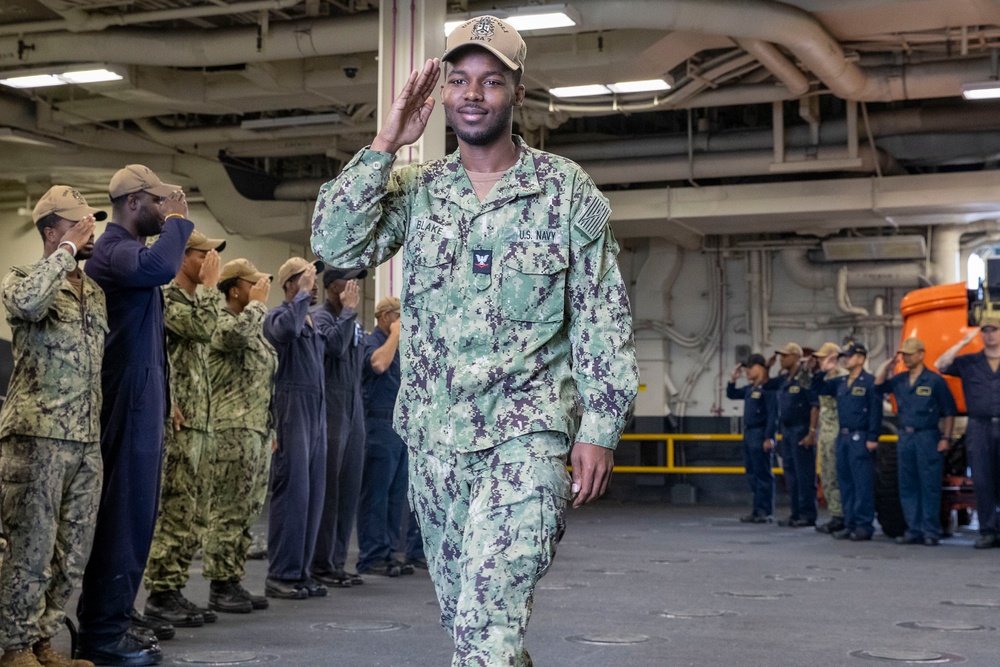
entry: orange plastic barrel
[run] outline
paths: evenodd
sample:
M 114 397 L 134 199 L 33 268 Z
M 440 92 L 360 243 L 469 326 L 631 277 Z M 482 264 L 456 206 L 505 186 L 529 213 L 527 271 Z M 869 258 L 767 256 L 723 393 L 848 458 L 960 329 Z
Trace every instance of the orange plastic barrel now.
M 925 365 L 932 370 L 934 361 L 966 335 L 971 328 L 967 325 L 968 309 L 966 286 L 963 282 L 924 288 L 908 293 L 901 301 L 901 313 L 904 318 L 900 342 L 911 337 L 919 338 L 925 345 Z M 959 377 L 944 376 L 956 400 L 959 411 L 964 414 L 966 409 L 964 397 Z M 960 354 L 977 352 L 983 348 L 981 339 L 977 336 L 961 350 Z M 906 371 L 901 361 L 895 367 L 896 373 Z

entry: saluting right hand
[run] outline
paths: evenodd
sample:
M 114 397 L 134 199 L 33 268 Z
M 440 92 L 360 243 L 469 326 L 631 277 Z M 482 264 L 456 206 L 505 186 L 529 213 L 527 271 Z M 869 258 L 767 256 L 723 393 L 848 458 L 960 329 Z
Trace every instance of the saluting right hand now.
M 820 365 L 820 369 L 825 372 L 828 372 L 836 367 L 839 359 L 836 355 L 829 355 L 823 359 Z
M 160 210 L 164 217 L 173 214 L 178 214 L 187 219 L 189 214 L 185 195 L 182 190 L 176 190 L 166 197 L 160 204 Z
M 85 216 L 79 221 L 65 232 L 59 242 L 72 242 L 78 250 L 90 241 L 93 235 L 96 221 L 94 216 Z
M 737 364 L 730 378 L 730 382 L 734 382 L 742 376 L 743 372 L 743 364 Z
M 435 58 L 427 60 L 422 71 L 413 70 L 402 90 L 393 102 L 380 131 L 371 145 L 371 149 L 395 154 L 401 147 L 416 142 L 424 132 L 436 101 L 431 96 L 439 78 L 441 70 L 440 59 Z
M 399 335 L 401 327 L 400 320 L 396 320 L 391 322 L 389 326 L 390 331 L 390 335 L 394 334 Z
M 316 273 L 316 269 L 315 265 L 310 264 L 301 274 L 298 280 L 298 288 L 300 292 L 311 293 L 315 285 Z
M 265 304 L 269 296 L 269 292 L 271 287 L 271 282 L 268 277 L 264 277 L 255 283 L 249 290 L 249 301 L 257 301 Z
M 215 288 L 219 281 L 221 274 L 221 264 L 220 257 L 217 251 L 213 249 L 207 252 L 205 258 L 199 271 L 199 277 L 201 284 L 208 288 Z

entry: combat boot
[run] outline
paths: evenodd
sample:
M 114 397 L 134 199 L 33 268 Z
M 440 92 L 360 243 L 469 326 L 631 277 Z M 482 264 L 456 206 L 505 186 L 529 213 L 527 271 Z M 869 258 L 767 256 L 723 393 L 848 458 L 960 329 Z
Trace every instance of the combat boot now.
M 94 663 L 88 660 L 76 659 L 72 659 L 68 656 L 56 650 L 52 647 L 49 639 L 44 639 L 39 641 L 34 645 L 33 650 L 35 656 L 38 662 L 45 667 L 94 667 Z
M 210 609 L 225 613 L 249 613 L 254 609 L 250 600 L 241 596 L 233 584 L 227 580 L 211 580 L 208 605 Z
M 243 587 L 239 578 L 233 577 L 230 581 L 239 594 L 250 601 L 254 610 L 259 610 L 268 609 L 269 603 L 266 596 L 253 594 Z
M 196 605 L 185 597 L 179 589 L 176 592 L 181 605 L 190 612 L 201 614 L 205 624 L 208 624 L 216 622 L 218 617 L 216 613 L 207 607 L 205 608 Z
M 21 650 L 6 650 L 0 660 L 0 667 L 42 667 L 33 652 L 29 647 Z
M 201 627 L 204 623 L 204 617 L 199 613 L 188 609 L 181 601 L 183 599 L 179 592 L 174 590 L 151 593 L 146 602 L 144 612 L 147 617 L 167 622 L 176 627 Z

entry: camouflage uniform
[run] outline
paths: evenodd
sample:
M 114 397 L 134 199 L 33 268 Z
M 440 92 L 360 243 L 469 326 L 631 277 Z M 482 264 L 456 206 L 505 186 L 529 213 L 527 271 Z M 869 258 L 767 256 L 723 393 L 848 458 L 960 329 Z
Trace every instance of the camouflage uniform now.
M 216 445 L 216 463 L 211 473 L 212 487 L 208 530 L 204 538 L 203 576 L 212 580 L 242 579 L 245 575 L 244 567 L 251 540 L 251 527 L 261 512 L 266 494 L 271 442 L 274 436 L 269 413 L 277 356 L 275 349 L 263 334 L 263 324 L 268 310 L 262 302 L 250 302 L 238 316 L 223 308 L 209 352 L 208 360 L 213 392 L 213 426 Z
M 394 156 L 367 149 L 360 151 L 336 180 L 322 187 L 314 216 L 312 242 L 315 253 L 336 267 L 368 267 L 382 263 L 402 248 L 404 274 L 401 347 L 402 381 L 393 424 L 410 448 L 411 499 L 419 520 L 446 627 L 456 640 L 455 665 L 529 665 L 521 645 L 535 582 L 544 573 L 559 537 L 562 513 L 568 496 L 564 460 L 574 440 L 615 448 L 638 387 L 628 299 L 616 262 L 618 247 L 607 224 L 611 208 L 580 167 L 560 157 L 531 149 L 516 137 L 521 157 L 480 203 L 456 153 L 444 159 L 390 173 Z M 490 569 L 504 573 L 493 578 L 480 575 Z
M 210 405 L 211 393 L 207 354 L 222 306 L 223 294 L 214 288 L 193 296 L 173 281 L 163 289 L 170 370 L 170 393 L 173 403 L 183 414 L 184 420 L 178 432 L 168 422 L 164 443 L 165 453 L 158 519 L 144 576 L 145 587 L 152 593 L 182 589 L 188 581 L 188 568 L 195 552 L 200 545 L 207 521 L 213 443 L 210 436 Z
M 65 622 L 65 604 L 81 578 L 92 544 L 102 480 L 99 419 L 102 397 L 100 376 L 104 341 L 108 328 L 104 293 L 93 280 L 83 276 L 82 296 L 65 276 L 77 263 L 66 249 L 60 249 L 33 265 L 13 268 L 2 283 L 2 296 L 13 333 L 14 369 L 0 417 L 0 520 L 9 539 L 9 551 L 0 575 L 0 648 L 15 651 L 56 635 Z
M 828 510 L 832 517 L 843 517 L 841 498 L 836 471 L 836 444 L 840 429 L 838 417 L 837 405 L 835 396 L 821 396 L 819 398 L 820 405 L 818 439 L 819 467 L 822 487 Z M 848 374 L 840 365 L 823 375 L 826 380 Z

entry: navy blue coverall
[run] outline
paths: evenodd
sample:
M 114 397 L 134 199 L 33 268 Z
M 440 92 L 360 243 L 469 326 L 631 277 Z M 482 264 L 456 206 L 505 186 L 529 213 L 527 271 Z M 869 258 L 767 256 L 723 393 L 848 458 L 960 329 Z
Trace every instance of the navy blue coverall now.
M 836 397 L 840 430 L 836 446 L 837 476 L 842 498 L 845 526 L 849 532 L 856 532 L 863 537 L 870 538 L 874 532 L 873 524 L 875 512 L 874 481 L 875 452 L 867 449 L 866 443 L 870 441 L 877 442 L 881 430 L 882 410 L 882 395 L 875 389 L 874 376 L 863 369 L 854 382 L 849 382 L 849 375 L 824 380 L 822 371 L 813 377 L 819 395 L 830 395 Z
M 100 645 L 123 636 L 130 625 L 130 614 L 145 568 L 157 515 L 168 399 L 163 297 L 160 286 L 170 282 L 179 271 L 193 223 L 186 219 L 173 217 L 166 220 L 159 238 L 150 248 L 113 222 L 96 241 L 92 258 L 87 261 L 85 271 L 106 293 L 109 326 L 102 369 L 101 447 L 104 469 L 103 486 L 92 551 L 85 572 L 77 611 L 81 645 Z
M 268 578 L 288 583 L 307 582 L 311 578 L 310 565 L 314 553 L 325 492 L 326 462 L 326 415 L 324 401 L 323 359 L 325 342 L 309 316 L 311 294 L 299 292 L 291 302 L 286 301 L 269 312 L 264 322 L 264 334 L 276 349 L 278 357 L 273 404 L 274 419 L 278 446 L 272 457 L 270 484 L 271 499 L 268 526 Z
M 343 307 L 338 317 L 324 303 L 313 309 L 312 314 L 317 329 L 325 339 L 324 375 L 326 396 L 327 444 L 326 483 L 323 509 L 312 567 L 313 575 L 330 576 L 344 569 L 348 547 L 358 507 L 365 454 L 365 429 L 361 387 L 362 341 L 364 333 L 357 321 L 357 312 L 352 308 Z
M 951 365 L 943 370 L 944 374 L 956 376 L 961 379 L 969 419 L 966 434 L 967 449 L 972 472 L 981 535 L 997 537 L 1000 533 L 1000 455 L 1000 371 L 993 372 L 983 351 L 977 353 L 957 356 Z
M 377 326 L 375 331 L 365 338 L 362 372 L 364 394 L 367 447 L 358 523 L 359 558 L 357 567 L 361 573 L 391 558 L 399 538 L 407 488 L 408 460 L 406 445 L 392 427 L 393 412 L 401 380 L 400 355 L 397 350 L 389 367 L 380 375 L 371 368 L 371 355 L 388 340 L 388 336 Z M 408 539 L 407 557 L 413 557 Z M 411 516 L 411 528 L 416 523 Z
M 791 519 L 815 523 L 817 516 L 816 462 L 816 447 L 799 444 L 809 433 L 812 409 L 819 406 L 818 397 L 812 387 L 812 374 L 802 368 L 794 376 L 784 375 L 770 380 L 766 388 L 776 390 L 783 469 L 790 499 Z
M 727 397 L 732 400 L 744 400 L 744 459 L 747 480 L 753 496 L 753 504 L 752 515 L 759 517 L 769 517 L 773 515 L 773 506 L 774 496 L 773 451 L 765 451 L 763 445 L 766 440 L 774 440 L 777 422 L 777 405 L 774 391 L 765 389 L 765 384 L 748 385 L 737 389 L 734 382 L 727 384 Z
M 944 379 L 925 367 L 911 386 L 908 372 L 901 372 L 876 387 L 883 394 L 892 393 L 896 396 L 899 425 L 899 437 L 897 449 L 899 494 L 907 526 L 906 539 L 929 538 L 940 539 L 942 533 L 940 519 L 940 499 L 942 488 L 944 453 L 937 450 L 941 435 L 939 428 L 940 418 L 957 414 L 955 401 Z

